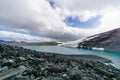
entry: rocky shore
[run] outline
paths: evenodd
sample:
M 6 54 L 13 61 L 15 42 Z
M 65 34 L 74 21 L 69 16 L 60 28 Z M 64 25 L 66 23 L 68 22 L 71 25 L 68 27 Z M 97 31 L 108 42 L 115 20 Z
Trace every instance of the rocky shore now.
M 0 44 L 0 80 L 38 80 L 120 80 L 120 70 L 110 65 L 105 65 L 104 62 L 111 62 L 108 60 L 97 56 L 91 55 L 63 55 L 50 53 L 46 53 L 38 52 L 33 50 L 25 49 L 21 47 L 11 46 L 3 44 Z

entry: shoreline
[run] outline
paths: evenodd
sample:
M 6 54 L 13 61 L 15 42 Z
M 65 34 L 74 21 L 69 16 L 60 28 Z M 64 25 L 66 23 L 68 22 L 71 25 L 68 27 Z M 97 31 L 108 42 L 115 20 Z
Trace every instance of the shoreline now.
M 113 79 L 119 80 L 120 78 L 120 70 L 111 65 L 107 65 L 103 62 L 109 62 L 109 60 L 95 55 L 66 55 L 54 53 L 42 52 L 24 48 L 22 47 L 13 46 L 2 44 L 0 44 L 0 51 L 1 55 L 0 60 L 0 79 L 17 80 L 15 79 L 36 80 L 100 80 L 104 79 L 108 80 Z
M 112 61 L 108 59 L 97 55 L 89 54 L 78 54 L 80 55 L 76 54 L 75 55 L 73 54 L 64 54 L 56 53 L 46 52 L 42 52 L 38 51 L 38 52 L 43 53 L 48 55 L 53 54 L 51 55 L 56 55 L 58 57 L 64 57 L 70 59 L 83 60 L 96 61 L 104 63 L 112 63 Z

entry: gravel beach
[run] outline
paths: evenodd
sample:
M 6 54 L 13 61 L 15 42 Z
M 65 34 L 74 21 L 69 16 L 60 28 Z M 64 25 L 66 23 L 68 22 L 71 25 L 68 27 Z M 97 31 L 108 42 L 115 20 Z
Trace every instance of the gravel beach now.
M 26 49 L 21 47 L 5 45 L 6 44 L 0 44 L 0 79 L 9 80 L 120 80 L 120 70 L 110 65 L 105 65 L 105 63 L 110 63 L 111 61 L 107 59 L 94 55 L 65 55 L 53 53 L 39 52 L 34 50 Z

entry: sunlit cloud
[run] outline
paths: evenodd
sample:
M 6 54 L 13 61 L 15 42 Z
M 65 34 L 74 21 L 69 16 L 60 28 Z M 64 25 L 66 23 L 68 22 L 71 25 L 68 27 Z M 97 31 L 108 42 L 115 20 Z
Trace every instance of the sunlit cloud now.
M 21 34 L 21 38 L 18 40 L 26 40 L 30 41 L 29 39 L 31 39 L 31 41 L 37 40 L 40 41 L 36 38 L 40 38 L 40 40 L 46 38 L 51 39 L 60 40 L 64 41 L 65 40 L 75 40 L 94 34 L 99 33 L 113 29 L 120 27 L 119 20 L 120 22 L 120 4 L 119 6 L 120 1 L 118 0 L 114 1 L 114 2 L 111 0 L 100 1 L 102 0 L 91 0 L 91 2 L 88 0 L 9 0 L 1 0 L 0 3 L 0 29 L 4 31 L 4 30 L 15 33 L 15 35 Z M 4 36 L 8 37 L 10 40 L 17 39 L 15 36 L 11 38 L 10 39 L 9 36 L 5 35 Z M 30 35 L 26 37 L 30 37 L 32 36 L 33 38 L 25 39 L 25 37 L 23 35 Z M 31 34 L 37 35 L 34 37 Z M 4 37 L 0 37 L 2 40 L 3 38 Z

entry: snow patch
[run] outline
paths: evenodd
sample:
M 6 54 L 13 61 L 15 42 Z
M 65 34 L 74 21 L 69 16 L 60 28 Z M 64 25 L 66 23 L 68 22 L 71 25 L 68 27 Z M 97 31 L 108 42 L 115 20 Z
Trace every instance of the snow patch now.
M 99 50 L 104 51 L 104 48 L 102 48 L 92 47 L 92 50 Z

